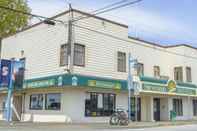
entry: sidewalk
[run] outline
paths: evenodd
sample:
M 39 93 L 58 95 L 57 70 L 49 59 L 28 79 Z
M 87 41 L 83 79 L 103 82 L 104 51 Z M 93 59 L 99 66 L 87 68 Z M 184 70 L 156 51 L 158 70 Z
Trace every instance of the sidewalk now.
M 5 127 L 9 128 L 11 127 L 20 129 L 21 128 L 34 128 L 47 129 L 77 129 L 88 130 L 93 129 L 91 130 L 98 129 L 128 129 L 143 128 L 147 128 L 163 126 L 171 126 L 186 125 L 190 125 L 197 124 L 197 121 L 180 121 L 172 122 L 168 121 L 162 122 L 132 122 L 127 126 L 112 126 L 107 123 L 75 123 L 71 124 L 61 123 L 34 123 L 18 122 L 14 122 L 11 124 L 9 124 L 3 121 L 0 121 L 0 127 L 7 128 Z

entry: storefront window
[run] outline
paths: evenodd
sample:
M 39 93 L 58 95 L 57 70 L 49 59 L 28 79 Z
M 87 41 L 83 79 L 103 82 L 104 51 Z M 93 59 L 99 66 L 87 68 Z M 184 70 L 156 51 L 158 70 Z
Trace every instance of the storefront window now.
M 33 110 L 42 110 L 43 108 L 43 95 L 41 94 L 34 94 L 30 96 L 30 109 Z
M 108 116 L 112 115 L 113 111 L 114 113 L 115 107 L 115 94 L 105 93 L 87 93 L 88 98 L 86 98 L 85 105 L 85 116 Z
M 193 115 L 196 116 L 197 116 L 197 100 L 193 100 Z
M 61 106 L 61 94 L 59 93 L 49 93 L 51 94 L 46 94 L 45 99 L 45 109 L 48 110 L 60 110 Z
M 183 116 L 183 108 L 182 99 L 173 99 L 173 111 L 175 111 L 178 117 L 179 116 Z

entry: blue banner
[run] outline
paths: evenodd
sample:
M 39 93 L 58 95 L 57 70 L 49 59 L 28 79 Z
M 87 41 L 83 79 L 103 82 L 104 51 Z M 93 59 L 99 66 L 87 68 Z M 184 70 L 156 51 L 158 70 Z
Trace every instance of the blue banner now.
M 17 88 L 22 88 L 23 86 L 24 77 L 25 67 L 25 61 L 23 60 L 19 61 L 15 61 L 14 63 L 13 70 L 13 77 L 14 87 Z
M 10 78 L 11 74 L 11 61 L 9 60 L 1 60 L 1 61 L 0 65 L 1 63 L 0 68 L 0 87 L 8 87 L 9 86 L 9 82 L 11 77 Z

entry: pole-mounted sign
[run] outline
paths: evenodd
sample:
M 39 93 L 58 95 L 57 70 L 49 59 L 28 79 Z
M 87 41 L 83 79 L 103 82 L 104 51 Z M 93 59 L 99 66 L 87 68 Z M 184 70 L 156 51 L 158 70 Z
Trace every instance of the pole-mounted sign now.
M 25 71 L 24 63 L 25 63 L 24 61 L 20 61 L 8 60 L 2 59 L 0 62 L 0 88 L 7 88 L 7 92 L 8 92 L 6 100 L 5 108 L 5 112 L 4 113 L 6 116 L 6 121 L 8 122 L 12 121 L 12 109 L 13 91 L 14 87 L 18 88 L 20 86 L 22 88 L 24 76 L 24 69 Z
M 11 74 L 11 61 L 9 60 L 1 60 L 0 76 L 0 86 L 3 87 L 8 87 L 9 86 L 9 82 L 11 77 L 10 78 Z

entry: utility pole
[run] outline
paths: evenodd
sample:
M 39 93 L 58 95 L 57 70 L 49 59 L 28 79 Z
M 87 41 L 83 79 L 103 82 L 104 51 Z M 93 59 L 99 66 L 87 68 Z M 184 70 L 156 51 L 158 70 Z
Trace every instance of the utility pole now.
M 67 50 L 68 56 L 68 61 L 69 73 L 73 73 L 74 54 L 74 50 L 73 35 L 73 10 L 71 4 L 69 4 L 69 13 L 68 28 L 68 40 L 67 42 L 68 46 Z
M 131 55 L 129 52 L 128 64 L 129 68 L 128 66 L 128 83 L 127 81 L 128 85 L 128 116 L 129 122 L 131 119 L 131 93 L 132 83 L 131 85 L 132 81 L 131 70 L 131 65 L 130 58 L 131 60 Z
M 6 103 L 6 120 L 7 122 L 11 122 L 12 120 L 12 110 L 13 96 L 13 79 L 12 78 L 14 65 L 14 61 L 12 59 L 11 62 L 11 68 L 10 66 L 11 70 L 10 68 L 11 71 L 10 72 L 8 88 L 8 93 Z
M 131 115 L 130 117 L 131 113 L 131 89 L 133 89 L 134 91 L 133 76 L 131 70 L 131 68 L 135 68 L 135 66 L 137 63 L 137 59 L 133 59 L 131 56 L 131 53 L 129 53 L 128 64 L 128 83 L 127 81 L 128 85 L 128 117 L 130 121 L 131 119 Z M 135 114 L 135 119 L 137 116 L 137 109 L 136 111 L 137 105 L 137 96 L 135 99 L 135 111 L 136 109 Z

